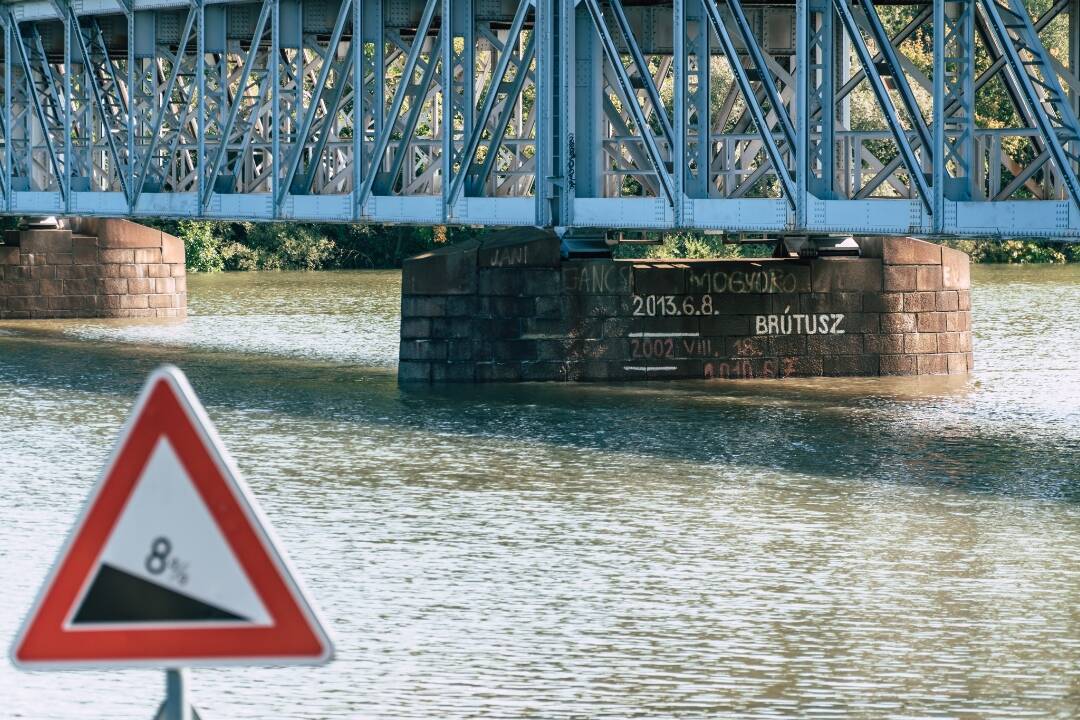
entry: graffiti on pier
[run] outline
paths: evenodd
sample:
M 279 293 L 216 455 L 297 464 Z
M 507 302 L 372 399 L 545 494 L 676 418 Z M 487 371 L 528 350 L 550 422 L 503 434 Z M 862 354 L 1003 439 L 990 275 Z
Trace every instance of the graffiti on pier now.
M 686 337 L 672 336 L 652 336 L 643 334 L 639 336 L 632 335 L 629 339 L 631 359 L 674 358 L 689 358 L 720 357 L 724 355 L 722 349 L 723 343 L 718 343 L 721 349 L 714 349 L 713 338 Z
M 756 335 L 795 335 L 805 334 L 809 335 L 820 334 L 838 335 L 846 333 L 841 326 L 846 315 L 837 313 L 818 313 L 814 314 L 790 313 L 790 308 L 786 308 L 783 314 L 756 315 L 754 326 Z
M 590 262 L 579 265 L 563 266 L 563 277 L 564 289 L 569 292 L 612 294 L 626 293 L 630 285 L 631 267 L 627 265 L 618 265 L 611 263 Z
M 796 274 L 788 270 L 776 269 L 749 271 L 722 269 L 704 269 L 702 270 L 691 270 L 689 276 L 689 287 L 692 292 L 749 294 L 754 293 L 770 294 L 777 293 L 793 293 L 799 290 L 799 282 Z
M 528 265 L 528 251 L 529 247 L 526 243 L 502 248 L 493 248 L 489 263 L 491 267 L 515 267 Z
M 711 295 L 691 296 L 659 295 L 632 295 L 633 315 L 640 317 L 664 317 L 697 316 L 719 314 Z
M 772 359 L 766 359 L 759 361 L 734 359 L 726 362 L 705 363 L 704 368 L 704 379 L 738 379 L 773 378 L 777 376 L 776 362 Z

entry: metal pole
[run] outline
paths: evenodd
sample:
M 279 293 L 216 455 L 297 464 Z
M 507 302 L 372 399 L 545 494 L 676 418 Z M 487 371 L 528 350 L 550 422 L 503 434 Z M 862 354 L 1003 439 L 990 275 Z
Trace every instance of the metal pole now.
M 440 21 L 445 30 L 442 34 L 443 43 L 442 48 L 440 89 L 442 112 L 442 176 L 440 189 L 443 201 L 442 218 L 444 224 L 448 224 L 452 219 L 453 214 L 448 201 L 453 171 L 453 136 L 454 114 L 453 90 L 454 78 L 454 54 L 455 26 L 451 0 L 443 0 Z M 471 74 L 469 69 L 463 69 L 463 82 L 471 82 Z M 428 61 L 433 64 L 437 61 L 433 51 Z
M 205 84 L 205 16 L 205 3 L 201 0 L 196 0 L 197 13 L 196 86 L 198 90 L 197 106 L 198 124 L 201 129 L 206 127 Z M 196 193 L 200 201 L 197 206 L 197 215 L 202 216 L 205 211 L 205 199 L 213 192 L 214 177 L 207 177 L 205 131 L 199 130 L 197 141 L 197 174 Z M 243 83 L 237 89 L 236 104 L 240 102 L 239 96 L 244 92 Z M 258 45 L 253 43 L 250 52 L 251 56 L 256 55 Z M 227 55 L 227 46 L 221 56 L 221 64 L 225 64 Z M 223 148 L 227 146 L 228 138 L 223 136 L 221 140 Z M 177 65 L 182 64 L 184 58 L 178 54 Z M 227 91 L 222 98 L 227 100 Z M 178 127 L 174 132 L 181 132 Z M 170 98 L 165 98 L 166 104 Z
M 693 159 L 697 169 L 695 178 L 687 177 L 685 182 L 692 187 L 688 190 L 684 185 L 684 194 L 697 198 L 707 198 L 714 193 L 715 187 L 712 182 L 711 166 L 712 152 L 712 117 L 710 109 L 710 58 L 710 31 L 703 3 L 707 0 L 692 0 L 689 4 L 684 6 L 684 13 L 691 13 L 696 32 L 695 38 L 688 43 L 689 52 L 694 55 L 694 73 L 696 77 L 696 90 L 690 100 L 694 108 L 696 143 L 693 153 Z M 690 156 L 686 157 L 688 167 L 690 164 Z M 686 65 L 683 73 L 687 72 Z
M 13 21 L 8 21 L 3 24 L 4 40 L 4 91 L 3 122 L 5 130 L 4 169 L 5 207 L 8 213 L 13 210 L 12 169 L 12 139 L 14 135 L 12 124 L 12 77 L 14 65 L 12 58 L 12 33 L 19 30 Z
M 946 31 L 945 26 L 945 1 L 934 3 L 933 31 L 934 35 L 933 50 L 934 65 L 933 74 L 933 150 L 932 155 L 933 171 L 933 189 L 934 205 L 932 221 L 932 228 L 935 233 L 940 233 L 943 229 L 945 194 L 944 188 L 945 170 L 945 107 L 944 103 L 945 93 L 945 77 L 946 73 L 945 62 Z M 917 168 L 909 168 L 913 172 L 917 172 Z
M 157 716 L 162 720 L 193 720 L 193 715 L 188 693 L 188 682 L 187 669 L 181 668 L 179 669 L 170 669 L 166 671 L 166 698 Z
M 552 83 L 550 64 L 552 48 L 551 40 L 552 30 L 541 32 L 537 48 L 535 79 L 535 85 L 537 101 L 536 148 L 537 158 L 535 166 L 535 224 L 540 225 L 553 225 L 557 223 L 549 215 L 548 197 L 550 192 L 549 181 L 554 174 L 552 170 L 554 145 L 549 145 L 554 129 L 550 122 Z M 535 27 L 544 28 L 553 20 L 551 0 L 539 0 L 535 7 Z M 462 136 L 467 137 L 471 130 L 471 126 Z
M 72 88 L 70 71 L 72 58 L 71 51 L 73 14 L 69 12 L 65 17 L 64 26 L 64 51 L 63 55 L 64 71 L 63 82 L 64 104 L 64 176 L 58 179 L 63 188 L 65 207 L 65 211 L 70 215 L 72 208 L 70 192 L 73 165 L 72 158 L 73 151 L 72 134 L 72 117 L 73 107 L 71 101 Z M 44 67 L 48 67 L 47 60 Z M 78 171 L 77 164 L 74 169 Z
M 674 26 L 674 75 L 675 79 L 674 98 L 674 124 L 668 156 L 671 160 L 674 184 L 673 210 L 676 226 L 681 227 L 684 223 L 686 166 L 685 142 L 686 132 L 686 110 L 685 106 L 686 94 L 686 68 L 685 45 L 686 23 L 685 0 L 676 0 L 673 4 Z M 653 108 L 658 116 L 665 117 L 665 108 L 661 104 Z M 645 67 L 640 68 L 642 74 L 646 73 Z
M 809 148 L 810 121 L 809 114 L 809 76 L 808 67 L 810 60 L 809 45 L 810 13 L 809 0 L 796 0 L 796 83 L 795 100 L 797 129 L 796 164 L 796 190 L 794 198 L 794 229 L 801 230 L 806 227 L 808 218 L 807 211 L 809 189 L 808 178 L 810 165 Z
M 271 179 L 270 185 L 273 219 L 277 220 L 280 215 L 280 204 L 276 201 L 279 196 L 280 180 L 281 127 L 282 121 L 280 113 L 280 95 L 281 88 L 280 71 L 282 58 L 280 38 L 280 1 L 275 1 L 272 6 L 271 27 L 271 40 L 269 65 L 271 88 Z M 354 97 L 354 103 L 359 96 L 358 92 Z M 355 35 L 353 41 L 357 42 Z
M 362 0 L 353 0 L 353 26 L 350 50 L 353 54 L 352 69 L 353 101 L 353 166 L 351 213 L 354 223 L 360 219 L 360 209 L 356 202 L 362 180 L 363 167 L 363 144 L 366 132 L 365 121 L 365 96 L 366 92 L 365 79 L 364 38 L 364 9 Z M 278 198 L 276 185 L 275 185 L 273 198 Z M 275 35 L 275 48 L 277 28 L 275 19 L 274 31 Z M 276 119 L 277 113 L 275 105 L 274 115 Z M 275 73 L 275 93 L 277 85 Z

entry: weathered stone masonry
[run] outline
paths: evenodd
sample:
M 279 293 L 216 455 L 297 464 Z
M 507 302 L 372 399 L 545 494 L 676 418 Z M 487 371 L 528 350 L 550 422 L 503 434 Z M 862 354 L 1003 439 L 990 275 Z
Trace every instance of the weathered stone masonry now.
M 399 378 L 404 381 L 594 380 L 944 374 L 964 374 L 972 368 L 969 259 L 962 253 L 911 238 L 868 238 L 860 240 L 862 257 L 717 261 L 657 261 L 560 260 L 558 238 L 541 231 L 513 231 L 487 241 L 459 244 L 414 258 L 404 267 Z
M 7 232 L 0 248 L 0 319 L 101 317 L 116 318 L 177 318 L 186 315 L 186 281 L 183 241 L 166 233 L 124 220 L 104 219 L 73 220 L 73 229 L 24 230 Z

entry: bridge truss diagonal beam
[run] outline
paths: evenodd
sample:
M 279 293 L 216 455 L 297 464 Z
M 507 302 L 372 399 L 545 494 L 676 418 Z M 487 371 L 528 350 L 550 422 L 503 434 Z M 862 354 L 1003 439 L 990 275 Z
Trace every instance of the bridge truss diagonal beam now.
M 155 108 L 153 124 L 149 146 L 145 149 L 136 181 L 132 206 L 137 205 L 139 197 L 143 191 L 152 159 L 163 137 L 162 128 L 167 112 L 167 104 L 172 95 L 182 68 L 182 60 L 189 44 L 194 24 L 198 14 L 198 9 L 195 5 L 191 5 L 186 15 L 185 24 L 180 36 L 174 63 L 162 96 L 163 100 L 162 104 Z
M 790 205 L 795 208 L 797 194 L 795 183 L 772 133 L 764 111 L 757 99 L 757 94 L 741 61 L 729 31 L 713 0 L 705 0 L 705 7 L 707 14 L 734 75 L 772 165 L 779 178 L 784 191 L 784 195 Z M 772 83 L 763 77 L 767 85 Z
M 920 199 L 927 210 L 933 213 L 933 202 L 931 190 L 910 142 L 906 131 L 902 125 L 891 98 L 877 69 L 868 48 L 855 20 L 847 0 L 834 0 L 834 4 L 853 44 L 866 76 L 902 155 Z
M 109 121 L 107 105 L 104 94 L 92 66 L 92 57 L 79 20 L 69 6 L 65 6 L 65 13 L 71 34 L 75 38 L 79 52 L 87 67 L 82 74 L 90 88 L 92 93 L 93 109 L 100 113 L 104 128 L 102 133 L 105 137 L 109 154 L 113 161 L 113 168 L 125 199 L 130 200 L 131 196 L 128 182 L 124 170 L 124 162 L 117 144 L 115 135 L 116 130 Z
M 536 46 L 536 37 L 533 33 L 528 39 L 515 73 L 514 79 L 506 93 L 506 100 L 500 113 L 490 137 L 482 165 L 470 183 L 470 190 L 473 195 L 478 194 L 491 175 L 498 157 L 498 148 L 505 136 L 510 120 L 515 108 L 511 99 L 519 97 L 529 76 L 526 69 L 535 58 Z M 509 53 L 508 49 L 504 48 L 504 54 Z
M 533 0 L 520 0 L 507 33 L 507 38 L 492 75 L 491 84 L 479 114 L 473 120 L 472 129 L 464 149 L 459 157 L 460 169 L 451 181 L 447 197 L 447 204 L 452 208 L 459 198 L 475 156 L 480 145 L 499 97 L 498 89 L 504 81 L 514 57 L 509 48 L 512 41 L 520 36 L 530 7 L 534 6 Z M 524 67 L 529 63 L 523 58 L 519 63 L 515 79 L 515 89 L 508 91 L 506 104 L 510 105 L 510 98 L 516 96 L 520 89 L 517 85 L 518 80 L 524 82 Z M 495 127 L 493 135 L 501 133 L 506 126 L 501 116 Z M 493 136 L 491 146 L 485 156 L 492 156 L 497 142 Z M 530 37 L 530 47 L 534 48 L 533 39 Z
M 352 8 L 351 2 L 343 1 L 340 5 L 332 33 L 327 56 L 324 60 L 312 94 L 313 98 L 308 111 L 305 115 L 300 130 L 297 135 L 298 139 L 288 160 L 286 174 L 279 191 L 278 203 L 283 200 L 283 195 L 291 186 L 299 166 L 304 146 L 303 140 L 307 138 L 314 122 L 316 113 L 325 90 L 327 79 L 333 67 L 332 56 L 341 40 L 349 13 Z
M 670 203 L 675 202 L 674 182 L 653 136 L 643 110 L 638 102 L 635 90 L 608 28 L 598 0 L 581 0 L 588 10 L 596 31 L 601 41 L 601 47 L 616 81 L 616 88 L 621 102 L 629 111 L 644 144 L 650 161 L 659 177 L 665 196 Z M 659 115 L 663 110 L 657 110 Z
M 431 25 L 439 0 L 427 0 L 423 15 L 417 29 L 416 37 L 410 49 L 401 75 L 402 80 L 394 96 L 393 103 L 388 114 L 389 124 L 384 123 L 382 130 L 377 139 L 376 144 L 368 170 L 357 194 L 356 205 L 362 209 L 371 193 L 372 187 L 375 181 L 377 168 L 390 144 L 394 125 L 405 101 L 423 46 L 422 38 L 426 36 Z M 433 65 L 434 59 L 428 61 Z
M 64 181 L 64 174 L 52 134 L 49 130 L 49 122 L 41 99 L 33 81 L 34 72 L 26 46 L 18 25 L 13 16 L 9 15 L 9 32 L 13 35 L 15 48 L 18 52 L 18 59 L 24 74 L 26 84 L 33 109 L 41 128 L 43 138 L 59 189 L 62 198 L 66 200 L 67 194 L 67 186 Z M 48 85 L 52 93 L 56 93 L 51 81 Z
M 1025 5 L 1017 0 L 1009 0 L 1007 7 L 1003 7 L 997 0 L 981 0 L 981 5 L 986 11 L 1000 51 L 1005 58 L 1010 74 L 1020 87 L 1029 109 L 1034 116 L 1050 154 L 1063 178 L 1074 203 L 1080 206 L 1080 185 L 1074 165 L 1080 158 L 1067 150 L 1065 143 L 1080 144 L 1080 124 L 1069 99 L 1063 89 L 1045 47 L 1041 44 Z M 1021 51 L 1028 55 L 1028 61 L 1021 57 Z M 1047 109 L 1054 111 L 1053 120 Z

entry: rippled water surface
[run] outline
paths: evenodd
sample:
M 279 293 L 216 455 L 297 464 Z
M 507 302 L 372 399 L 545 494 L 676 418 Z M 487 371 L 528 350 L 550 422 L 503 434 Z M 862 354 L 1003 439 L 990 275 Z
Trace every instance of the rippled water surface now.
M 728 717 L 733 718 L 1073 718 L 1080 711 L 1080 268 L 999 268 L 974 272 L 975 375 L 964 378 L 398 388 L 395 377 L 399 276 L 394 273 L 254 274 L 191 278 L 190 319 L 173 325 L 93 321 L 0 324 L 0 638 L 7 645 L 95 478 L 147 372 L 165 360 L 184 368 L 328 618 L 339 648 L 336 663 L 325 668 L 193 671 L 194 698 L 204 718 Z M 0 664 L 0 716 L 26 718 L 149 718 L 163 693 L 157 672 L 22 673 Z

